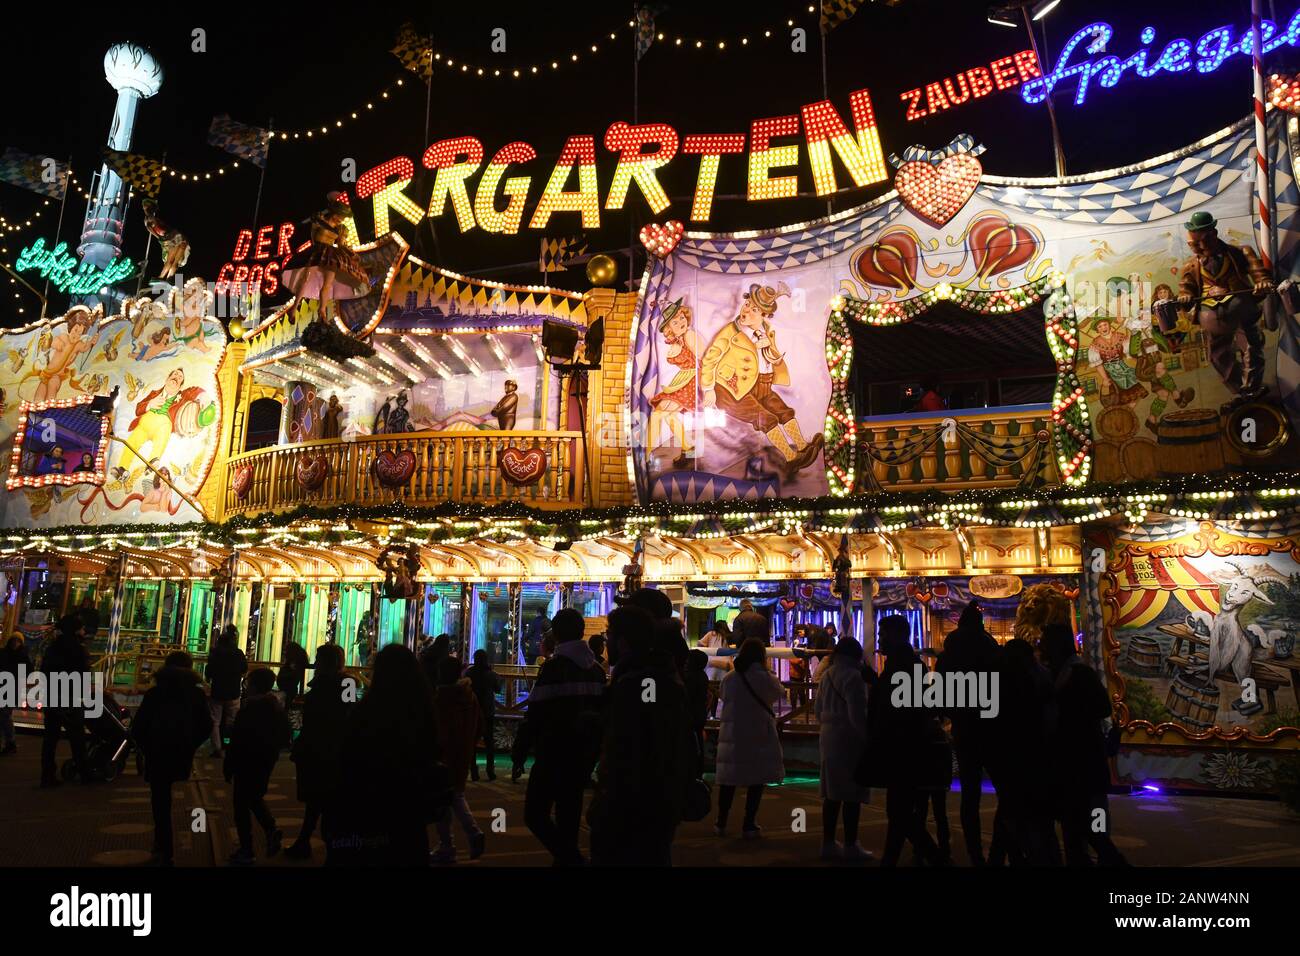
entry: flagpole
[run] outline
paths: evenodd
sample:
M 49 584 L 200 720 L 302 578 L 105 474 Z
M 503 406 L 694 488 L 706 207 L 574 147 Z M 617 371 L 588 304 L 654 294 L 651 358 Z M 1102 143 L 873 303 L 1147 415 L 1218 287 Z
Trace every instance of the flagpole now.
M 827 64 L 827 30 L 824 23 L 819 23 L 821 64 L 822 91 L 824 100 L 829 100 Z M 827 197 L 826 204 L 827 217 L 832 214 L 832 200 Z M 820 6 L 819 8 L 819 21 L 820 19 Z
M 152 246 L 153 232 L 147 228 L 146 230 L 147 236 L 145 253 L 137 277 L 137 286 L 134 297 L 138 298 L 142 289 L 144 277 L 147 271 Z M 123 219 L 125 219 L 125 209 L 129 207 L 130 199 L 133 195 L 133 186 L 129 189 L 127 205 L 124 209 Z M 161 158 L 161 165 L 165 168 L 167 152 L 163 151 Z M 161 190 L 162 178 L 160 173 L 159 184 L 159 193 Z M 127 188 L 127 184 L 123 181 L 123 188 Z
M 633 2 L 633 13 L 632 45 L 633 51 L 633 125 L 639 122 L 639 58 L 640 28 L 639 3 Z M 628 257 L 629 261 L 627 282 L 630 291 L 633 287 L 635 276 L 635 222 L 631 204 L 628 203 Z
M 269 151 L 273 135 L 273 126 L 274 120 L 273 116 L 268 118 L 268 136 L 267 151 L 261 169 L 255 203 L 255 207 L 253 215 L 253 234 L 256 235 L 260 213 L 260 206 L 267 167 L 269 163 Z
M 61 236 L 61 230 L 66 207 L 66 203 L 72 177 L 71 170 L 72 156 L 70 153 L 68 161 L 66 174 L 64 178 L 64 187 L 54 241 L 54 246 L 57 247 Z M 42 302 L 40 319 L 44 321 L 46 312 L 47 302 L 50 289 L 50 280 L 47 275 Z

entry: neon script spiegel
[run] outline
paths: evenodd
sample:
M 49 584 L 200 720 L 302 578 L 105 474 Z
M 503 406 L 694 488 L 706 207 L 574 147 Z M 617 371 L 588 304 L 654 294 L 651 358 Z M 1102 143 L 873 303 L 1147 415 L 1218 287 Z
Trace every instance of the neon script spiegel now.
M 1028 104 L 1042 103 L 1058 83 L 1077 77 L 1078 83 L 1074 99 L 1076 105 L 1084 104 L 1094 77 L 1103 88 L 1114 88 L 1128 71 L 1144 78 L 1151 78 L 1162 72 L 1181 73 L 1193 68 L 1203 74 L 1215 71 L 1227 60 L 1237 54 L 1252 55 L 1252 34 L 1248 26 L 1238 35 L 1230 24 L 1211 30 L 1194 43 L 1186 39 L 1173 39 L 1166 44 L 1154 60 L 1149 57 L 1156 37 L 1155 27 L 1147 26 L 1139 36 L 1144 47 L 1124 60 L 1112 54 L 1088 61 L 1071 62 L 1078 48 L 1083 45 L 1085 53 L 1100 53 L 1108 46 L 1115 32 L 1109 23 L 1095 22 L 1078 30 L 1065 44 L 1052 70 L 1041 77 L 1024 82 L 1021 95 Z M 1285 45 L 1295 46 L 1300 40 L 1300 10 L 1282 31 L 1272 20 L 1262 22 L 1262 47 L 1265 54 Z

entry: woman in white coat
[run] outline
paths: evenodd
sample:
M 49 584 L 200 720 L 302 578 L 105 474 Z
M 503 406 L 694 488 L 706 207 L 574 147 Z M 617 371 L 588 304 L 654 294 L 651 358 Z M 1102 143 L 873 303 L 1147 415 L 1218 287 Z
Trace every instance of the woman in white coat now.
M 819 722 L 820 789 L 823 800 L 823 834 L 822 859 L 833 860 L 865 861 L 873 857 L 858 844 L 860 805 L 869 801 L 870 790 L 856 783 L 855 772 L 867 742 L 867 688 L 862 671 L 863 649 L 851 636 L 839 640 L 832 655 L 823 660 L 814 708 Z M 842 847 L 834 841 L 837 825 L 842 810 L 845 842 Z
M 734 662 L 734 670 L 722 680 L 720 695 L 722 709 L 716 759 L 716 781 L 718 785 L 718 814 L 715 831 L 720 836 L 725 835 L 727 820 L 738 786 L 747 788 L 742 836 L 748 839 L 760 836 L 756 817 L 764 785 L 778 783 L 784 778 L 783 756 L 773 707 L 784 695 L 784 688 L 766 666 L 764 646 L 757 639 L 745 640 Z

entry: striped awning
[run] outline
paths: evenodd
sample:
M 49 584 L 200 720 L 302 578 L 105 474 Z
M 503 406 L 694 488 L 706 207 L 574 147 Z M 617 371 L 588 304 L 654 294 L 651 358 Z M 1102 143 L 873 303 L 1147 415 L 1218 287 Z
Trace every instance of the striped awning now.
M 1196 568 L 1183 556 L 1129 555 L 1117 575 L 1119 612 L 1115 627 L 1139 628 L 1152 623 L 1164 610 L 1172 594 L 1188 612 L 1205 611 L 1214 614 L 1219 610 L 1219 585 Z

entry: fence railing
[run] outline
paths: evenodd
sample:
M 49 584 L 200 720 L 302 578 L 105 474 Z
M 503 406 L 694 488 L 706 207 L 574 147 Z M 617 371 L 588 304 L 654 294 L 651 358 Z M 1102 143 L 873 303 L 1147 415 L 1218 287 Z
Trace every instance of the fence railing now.
M 1050 405 L 1023 406 L 865 418 L 858 422 L 859 473 L 863 482 L 862 491 L 925 488 L 949 490 L 1043 484 L 1056 482 L 1055 456 L 1052 452 Z
M 225 516 L 284 510 L 301 505 L 381 504 L 397 500 L 416 505 L 432 505 L 448 501 L 471 501 L 489 504 L 515 500 L 537 507 L 570 507 L 584 502 L 585 481 L 579 431 L 486 431 L 417 433 L 371 436 L 350 440 L 329 439 L 265 448 L 231 457 L 222 494 Z M 501 460 L 513 448 L 514 465 L 545 466 L 537 480 L 525 485 L 512 484 L 504 475 Z

